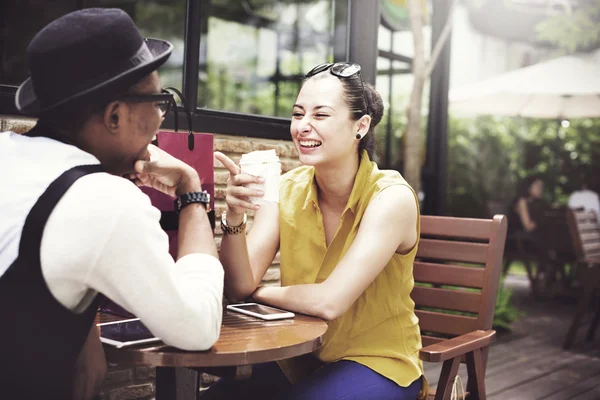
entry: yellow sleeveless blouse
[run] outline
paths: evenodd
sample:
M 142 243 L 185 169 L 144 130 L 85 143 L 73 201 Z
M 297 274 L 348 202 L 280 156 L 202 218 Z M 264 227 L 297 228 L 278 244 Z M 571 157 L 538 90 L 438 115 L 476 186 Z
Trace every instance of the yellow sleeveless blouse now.
M 418 320 L 414 312 L 414 301 L 409 297 L 414 285 L 413 264 L 418 244 L 406 254 L 394 254 L 384 269 L 345 313 L 333 321 L 329 321 L 323 344 L 311 357 L 300 357 L 279 362 L 282 371 L 294 383 L 311 372 L 320 365 L 341 360 L 351 360 L 364 365 L 402 386 L 406 387 L 423 375 L 423 367 L 418 355 L 422 346 Z M 330 274 L 354 241 L 364 213 L 371 200 L 387 187 L 394 185 L 404 185 L 412 189 L 397 171 L 379 170 L 364 150 L 352 191 L 339 223 L 337 233 L 327 248 L 322 217 L 319 207 L 314 168 L 305 166 L 294 169 L 283 176 L 280 188 L 280 240 L 281 284 L 285 286 L 323 282 Z M 427 382 L 423 378 L 423 389 L 420 397 L 427 394 Z M 420 235 L 420 222 L 417 226 Z

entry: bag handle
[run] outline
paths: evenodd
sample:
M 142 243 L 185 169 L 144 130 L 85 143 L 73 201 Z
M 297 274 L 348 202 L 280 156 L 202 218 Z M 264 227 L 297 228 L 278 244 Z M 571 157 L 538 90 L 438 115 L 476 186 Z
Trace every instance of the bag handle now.
M 173 87 L 167 87 L 162 90 L 171 91 L 178 95 L 181 100 L 183 107 L 184 111 L 186 114 L 188 125 L 188 149 L 193 152 L 195 145 L 195 138 L 193 132 L 191 112 L 187 109 L 185 97 L 183 95 L 179 90 Z M 173 98 L 173 108 L 175 113 L 174 118 L 174 129 L 177 133 L 178 129 L 178 108 L 176 103 Z M 158 139 L 156 139 L 153 144 L 158 145 Z

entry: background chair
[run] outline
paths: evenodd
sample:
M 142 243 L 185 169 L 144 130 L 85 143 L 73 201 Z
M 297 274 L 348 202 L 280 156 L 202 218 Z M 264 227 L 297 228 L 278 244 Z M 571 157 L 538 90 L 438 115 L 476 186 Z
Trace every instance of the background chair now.
M 565 338 L 563 345 L 564 350 L 570 348 L 593 296 L 595 290 L 600 288 L 600 227 L 598 224 L 598 218 L 593 211 L 569 211 L 568 218 L 568 223 L 573 245 L 578 259 L 578 274 L 582 289 L 573 320 Z M 597 304 L 595 314 L 589 328 L 586 338 L 588 340 L 593 340 L 596 328 L 600 320 L 600 306 Z

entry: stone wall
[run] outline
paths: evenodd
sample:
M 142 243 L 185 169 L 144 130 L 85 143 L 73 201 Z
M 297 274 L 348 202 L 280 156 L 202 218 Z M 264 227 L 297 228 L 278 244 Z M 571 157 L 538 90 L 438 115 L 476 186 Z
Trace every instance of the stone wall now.
M 25 133 L 35 125 L 35 120 L 29 118 L 25 118 L 9 117 L 0 115 L 0 132 L 8 131 L 12 131 L 18 133 Z
M 95 400 L 146 400 L 154 397 L 155 379 L 155 368 L 142 366 L 135 367 L 116 365 L 109 365 L 107 377 L 103 391 Z M 297 153 L 291 142 L 214 134 L 214 150 L 223 152 L 235 161 L 238 162 L 242 154 L 256 150 L 275 149 L 282 162 L 282 171 L 286 172 L 300 165 Z M 225 191 L 229 172 L 215 159 L 214 179 L 215 183 L 215 212 L 217 222 L 225 208 Z M 35 121 L 30 119 L 0 116 L 0 131 L 11 131 L 19 133 L 25 133 L 35 125 Z M 280 276 L 279 271 L 279 254 L 264 276 L 263 284 L 272 285 L 278 285 Z M 218 222 L 216 223 L 215 240 L 219 246 L 222 233 Z M 253 213 L 248 214 L 248 229 L 251 229 Z M 201 376 L 204 384 L 211 382 L 210 376 Z

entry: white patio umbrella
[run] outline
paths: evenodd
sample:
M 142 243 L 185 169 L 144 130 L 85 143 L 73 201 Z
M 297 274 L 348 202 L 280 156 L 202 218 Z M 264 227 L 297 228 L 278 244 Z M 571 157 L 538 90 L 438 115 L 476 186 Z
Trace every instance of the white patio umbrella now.
M 515 116 L 552 119 L 589 118 L 600 117 L 600 64 L 575 56 L 565 56 L 502 74 L 483 81 L 452 89 L 449 94 L 450 110 L 457 114 L 487 114 L 503 116 Z

